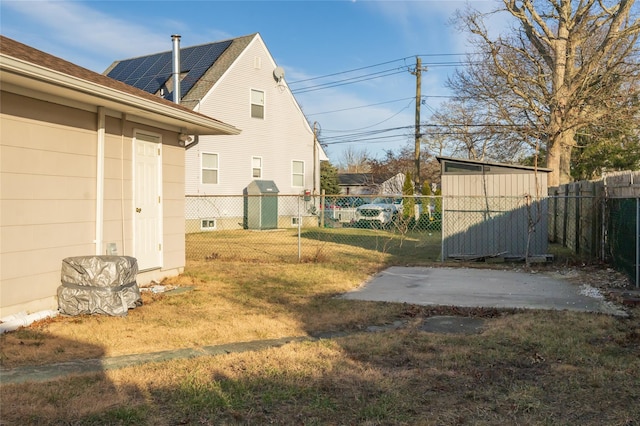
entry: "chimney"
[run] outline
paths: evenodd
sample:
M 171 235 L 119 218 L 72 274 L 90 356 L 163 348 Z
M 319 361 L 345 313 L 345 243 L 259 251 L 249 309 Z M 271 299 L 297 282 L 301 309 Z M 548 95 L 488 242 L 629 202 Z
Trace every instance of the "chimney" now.
M 175 34 L 171 36 L 173 44 L 173 63 L 173 84 L 174 88 L 173 93 L 173 101 L 179 105 L 181 100 L 180 85 L 180 73 L 181 69 L 180 60 L 180 35 Z

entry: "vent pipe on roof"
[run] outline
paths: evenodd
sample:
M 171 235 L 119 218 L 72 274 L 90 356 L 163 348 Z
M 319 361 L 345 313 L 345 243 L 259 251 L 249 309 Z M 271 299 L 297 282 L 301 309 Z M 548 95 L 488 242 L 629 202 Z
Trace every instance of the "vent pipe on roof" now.
M 173 44 L 173 63 L 173 84 L 174 88 L 173 93 L 173 101 L 179 105 L 181 100 L 180 85 L 180 45 L 180 35 L 175 34 L 171 36 Z

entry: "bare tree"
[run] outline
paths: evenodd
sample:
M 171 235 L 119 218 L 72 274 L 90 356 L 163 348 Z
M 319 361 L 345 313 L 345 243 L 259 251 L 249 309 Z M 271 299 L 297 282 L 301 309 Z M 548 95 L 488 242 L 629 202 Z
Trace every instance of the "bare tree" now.
M 358 150 L 349 145 L 342 153 L 342 155 L 339 161 L 339 171 L 345 173 L 365 173 L 369 172 L 368 162 L 370 158 L 370 154 L 366 148 Z
M 495 120 L 491 115 L 491 109 L 487 110 L 484 105 L 476 105 L 475 101 L 459 100 L 445 103 L 430 119 L 436 126 L 426 131 L 426 135 L 432 136 L 435 141 L 440 143 L 440 152 L 447 150 L 448 155 L 456 157 L 463 157 L 475 160 L 512 161 L 527 155 L 520 138 L 513 138 L 510 131 L 505 132 L 499 125 L 477 123 L 491 123 Z
M 373 158 L 368 161 L 369 167 L 369 171 L 375 176 L 377 180 L 386 180 L 399 173 L 406 174 L 415 172 L 415 148 L 413 144 L 408 144 L 395 151 L 391 150 L 386 150 L 382 158 Z M 436 159 L 429 153 L 429 149 L 425 149 L 420 152 L 421 170 L 420 182 L 428 181 L 433 182 L 439 180 L 439 165 Z M 397 192 L 402 192 L 402 183 Z M 417 191 L 422 188 L 414 188 Z
M 484 25 L 485 15 L 471 9 L 458 13 L 457 20 L 463 29 L 471 33 L 477 50 L 476 54 L 471 56 L 467 67 L 449 80 L 449 84 L 461 100 L 473 99 L 477 106 L 482 105 L 490 124 L 502 128 L 505 138 L 519 138 L 521 143 L 533 149 L 539 140 L 546 154 L 546 166 L 552 169 L 548 183 L 553 186 L 570 181 L 571 154 L 577 132 L 581 129 L 606 120 L 617 114 L 626 114 L 627 110 L 613 111 L 614 107 L 638 78 L 640 71 L 638 59 L 640 20 L 632 15 L 634 0 L 609 1 L 595 0 L 502 0 L 506 12 L 515 19 L 517 25 L 510 34 L 492 38 Z M 625 119 L 633 120 L 634 114 Z

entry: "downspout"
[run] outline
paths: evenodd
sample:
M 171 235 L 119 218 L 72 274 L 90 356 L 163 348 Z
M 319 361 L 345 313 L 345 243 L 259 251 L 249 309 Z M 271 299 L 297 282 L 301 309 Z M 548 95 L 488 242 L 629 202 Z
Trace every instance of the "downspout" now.
M 173 54 L 172 58 L 173 72 L 173 102 L 179 105 L 181 101 L 180 84 L 180 73 L 181 69 L 180 62 L 180 35 L 175 34 L 171 36 L 173 44 Z
M 105 133 L 105 112 L 104 107 L 99 106 L 97 110 L 97 139 L 96 162 L 96 206 L 95 229 L 95 255 L 102 255 L 104 225 L 104 177 Z
M 120 120 L 121 126 L 121 166 L 121 198 L 120 202 L 121 206 L 121 227 L 122 249 L 122 254 L 126 255 L 127 251 L 126 244 L 125 211 L 125 198 L 124 200 L 125 186 L 124 182 L 125 180 L 125 174 L 124 169 L 125 165 L 124 152 L 125 125 L 127 120 L 127 114 L 123 113 Z

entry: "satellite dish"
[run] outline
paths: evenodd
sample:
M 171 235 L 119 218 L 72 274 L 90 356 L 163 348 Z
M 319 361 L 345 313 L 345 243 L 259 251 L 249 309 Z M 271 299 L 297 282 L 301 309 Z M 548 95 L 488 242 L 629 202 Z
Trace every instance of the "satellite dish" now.
M 273 72 L 273 75 L 276 81 L 279 82 L 284 78 L 285 74 L 284 69 L 281 67 L 279 66 L 275 68 Z

